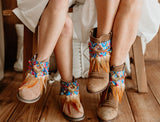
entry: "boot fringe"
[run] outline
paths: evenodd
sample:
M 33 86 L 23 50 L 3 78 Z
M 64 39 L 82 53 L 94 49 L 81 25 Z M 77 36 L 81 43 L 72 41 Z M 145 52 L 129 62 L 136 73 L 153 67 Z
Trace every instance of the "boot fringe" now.
M 117 100 L 120 102 L 121 102 L 121 98 L 122 99 L 125 88 L 125 84 L 120 83 L 122 84 L 119 86 L 117 86 L 113 84 L 111 84 L 110 88 L 112 89 L 112 93 L 115 100 L 119 99 Z
M 68 96 L 64 95 L 59 96 L 61 97 L 61 103 L 63 112 L 66 108 L 67 108 L 70 114 L 71 114 L 71 106 L 75 108 L 75 110 L 79 111 L 77 112 L 82 112 L 80 108 L 81 108 L 80 96 L 78 95 L 70 95 Z
M 100 67 L 107 73 L 111 72 L 108 70 L 110 69 L 109 66 L 110 55 L 105 55 L 107 56 L 99 57 L 95 57 L 97 58 L 91 57 L 90 58 L 90 63 L 89 76 L 92 71 L 96 72 L 96 70 L 99 74 L 100 72 Z
M 19 89 L 20 90 L 26 88 L 30 88 L 34 87 L 37 83 L 38 82 L 40 82 L 41 95 L 43 92 L 43 90 L 44 88 L 46 93 L 46 86 L 47 88 L 46 84 L 48 79 L 48 75 L 44 76 L 38 76 L 37 78 L 33 75 L 32 75 L 29 73 L 28 73 L 24 81 L 21 85 Z

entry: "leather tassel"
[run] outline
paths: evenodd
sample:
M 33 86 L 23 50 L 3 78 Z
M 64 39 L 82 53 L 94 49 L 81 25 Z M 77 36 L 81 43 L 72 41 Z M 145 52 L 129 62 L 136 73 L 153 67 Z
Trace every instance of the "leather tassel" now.
M 80 99 L 79 95 L 72 95 L 68 96 L 63 95 L 59 96 L 62 98 L 61 99 L 62 110 L 65 111 L 66 109 L 67 108 L 71 115 L 71 108 L 75 108 L 74 109 L 79 112 L 84 112 L 82 111 L 81 111 L 80 107 L 81 107 Z

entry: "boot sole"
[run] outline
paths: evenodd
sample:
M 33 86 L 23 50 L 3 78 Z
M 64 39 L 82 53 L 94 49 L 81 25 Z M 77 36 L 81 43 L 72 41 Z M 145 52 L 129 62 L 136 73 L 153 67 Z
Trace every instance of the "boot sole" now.
M 22 96 L 21 98 L 18 92 L 17 95 L 17 99 L 22 102 L 25 103 L 34 103 L 38 101 L 41 97 L 41 95 L 35 99 L 31 100 L 27 100 L 22 98 Z
M 74 118 L 67 116 L 64 112 L 63 115 L 67 120 L 72 121 L 81 121 L 85 119 L 85 115 L 81 116 L 83 117 L 78 118 Z
M 117 118 L 119 116 L 117 115 L 116 117 L 110 120 L 102 120 L 98 115 L 97 117 L 99 120 L 99 122 L 111 122 Z

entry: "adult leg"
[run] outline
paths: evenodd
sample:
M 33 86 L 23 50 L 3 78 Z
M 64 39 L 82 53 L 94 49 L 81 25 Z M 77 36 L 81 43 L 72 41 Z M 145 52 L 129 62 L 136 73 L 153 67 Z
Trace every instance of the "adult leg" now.
M 101 97 L 101 103 L 98 109 L 97 113 L 99 117 L 103 120 L 107 120 L 108 121 L 113 119 L 117 116 L 118 112 L 118 104 L 121 100 L 125 87 L 125 82 L 124 84 L 125 77 L 124 64 L 123 64 L 131 46 L 133 43 L 136 37 L 139 19 L 141 11 L 142 1 L 143 0 L 121 0 L 120 3 L 113 27 L 112 47 L 110 76 L 110 80 L 108 89 L 106 89 L 103 93 Z
M 111 65 L 116 66 L 123 64 L 128 53 L 130 49 L 130 48 L 135 40 L 137 34 L 139 19 L 141 14 L 142 2 L 144 1 L 140 0 L 121 0 L 117 15 L 116 16 L 115 21 L 113 27 L 112 47 L 111 64 Z
M 97 11 L 97 20 L 98 22 L 97 37 L 99 37 L 104 34 L 107 34 L 111 32 L 114 20 L 119 4 L 120 0 L 95 0 Z
M 95 0 L 97 11 L 98 27 L 92 30 L 91 38 L 89 43 L 90 57 L 90 65 L 89 76 L 87 86 L 87 91 L 91 93 L 96 93 L 104 91 L 108 84 L 109 80 L 109 73 L 110 67 L 109 67 L 111 47 L 111 34 L 110 34 L 117 9 L 119 4 L 119 0 Z
M 49 58 L 51 55 L 59 37 L 62 31 L 65 22 L 68 9 L 68 1 L 70 0 L 50 0 L 47 7 L 44 12 L 42 16 L 40 21 L 39 36 L 38 53 L 37 61 L 44 61 L 49 60 Z

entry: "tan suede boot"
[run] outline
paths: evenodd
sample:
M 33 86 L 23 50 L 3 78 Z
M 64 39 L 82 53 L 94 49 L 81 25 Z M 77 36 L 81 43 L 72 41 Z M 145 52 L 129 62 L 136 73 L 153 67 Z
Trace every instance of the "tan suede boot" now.
M 101 37 L 97 38 L 96 39 L 97 28 L 95 28 L 91 30 L 91 33 L 89 45 L 90 61 L 89 78 L 88 77 L 87 91 L 91 93 L 97 93 L 101 92 L 105 90 L 109 82 L 109 74 L 110 68 L 109 63 L 110 59 L 111 47 L 111 33 L 102 35 Z
M 21 101 L 25 103 L 33 103 L 39 100 L 43 92 L 44 87 L 46 91 L 46 87 L 49 74 L 48 75 L 49 66 L 49 62 L 38 62 L 36 59 L 36 55 L 30 60 L 29 61 L 29 67 L 26 77 L 24 81 L 20 87 L 18 92 L 17 94 L 17 98 Z
M 121 100 L 121 98 L 122 98 L 125 87 L 124 78 L 125 80 L 124 64 L 119 66 L 113 67 L 111 69 L 110 76 L 110 80 L 109 87 L 102 93 L 101 98 L 100 104 L 97 111 L 97 114 L 100 119 L 103 120 L 107 121 L 112 120 L 117 117 L 118 113 L 118 105 Z
M 76 81 L 73 77 L 73 81 L 68 83 L 69 82 L 64 82 L 66 81 L 61 80 L 61 85 L 60 100 L 60 104 L 63 114 L 65 118 L 71 121 L 80 121 L 84 119 L 85 118 L 84 114 L 84 110 L 80 100 L 79 87 L 79 83 L 78 85 L 77 79 Z

